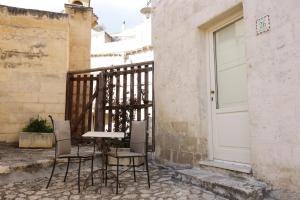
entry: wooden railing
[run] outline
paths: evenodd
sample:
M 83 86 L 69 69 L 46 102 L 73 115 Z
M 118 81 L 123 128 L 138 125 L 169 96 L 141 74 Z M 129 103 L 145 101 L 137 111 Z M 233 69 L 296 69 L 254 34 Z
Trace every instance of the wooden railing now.
M 129 143 L 131 120 L 147 120 L 148 124 L 148 128 L 154 127 L 154 102 L 153 81 L 154 65 L 153 61 L 126 65 L 77 71 L 70 71 L 67 76 L 66 103 L 65 118 L 71 121 L 71 125 L 72 137 L 78 137 L 87 131 L 93 130 L 122 131 L 126 133 L 126 137 L 125 142 Z M 150 129 L 150 147 L 153 151 L 155 139 L 154 129 Z

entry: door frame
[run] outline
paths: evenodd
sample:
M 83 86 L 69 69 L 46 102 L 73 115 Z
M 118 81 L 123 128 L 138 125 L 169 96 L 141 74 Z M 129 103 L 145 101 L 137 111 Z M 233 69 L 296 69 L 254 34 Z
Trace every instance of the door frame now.
M 215 160 L 214 157 L 214 146 L 213 141 L 214 133 L 213 135 L 216 120 L 212 118 L 215 116 L 212 106 L 213 106 L 213 104 L 211 100 L 211 87 L 215 88 L 215 84 L 214 80 L 211 80 L 212 75 L 216 76 L 215 75 L 215 58 L 214 45 L 215 47 L 214 40 L 214 32 L 225 27 L 230 24 L 238 20 L 243 18 L 243 13 L 244 12 L 240 11 L 231 15 L 225 19 L 217 22 L 218 23 L 215 23 L 206 30 L 206 44 L 207 48 L 206 50 L 207 54 L 206 59 L 207 83 L 207 87 L 208 115 L 208 159 L 211 160 Z M 225 161 L 223 162 L 227 162 L 229 161 Z M 215 99 L 215 94 L 214 97 Z

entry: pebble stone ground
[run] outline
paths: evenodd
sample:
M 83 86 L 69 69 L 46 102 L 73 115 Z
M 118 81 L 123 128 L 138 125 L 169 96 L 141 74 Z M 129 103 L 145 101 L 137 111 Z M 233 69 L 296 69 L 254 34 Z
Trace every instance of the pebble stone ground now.
M 197 187 L 177 182 L 172 179 L 173 171 L 155 165 L 151 165 L 151 187 L 149 190 L 148 188 L 145 176 L 140 173 L 137 176 L 137 182 L 134 182 L 132 174 L 127 173 L 123 174 L 121 181 L 121 190 L 117 196 L 113 190 L 112 192 L 112 187 L 100 187 L 101 179 L 96 177 L 94 186 L 88 186 L 79 195 L 77 189 L 77 174 L 75 170 L 69 173 L 67 181 L 63 182 L 64 173 L 57 174 L 52 178 L 51 186 L 47 189 L 45 189 L 48 177 L 39 178 L 32 180 L 27 180 L 0 186 L 0 199 L 31 200 L 38 200 L 42 199 L 47 200 L 51 200 L 58 199 L 62 200 L 91 199 L 115 200 L 119 199 L 158 200 L 166 199 L 167 200 L 197 200 L 195 199 L 204 200 L 225 200 L 225 199 L 214 194 Z M 82 179 L 87 178 L 88 172 L 83 171 L 82 174 Z

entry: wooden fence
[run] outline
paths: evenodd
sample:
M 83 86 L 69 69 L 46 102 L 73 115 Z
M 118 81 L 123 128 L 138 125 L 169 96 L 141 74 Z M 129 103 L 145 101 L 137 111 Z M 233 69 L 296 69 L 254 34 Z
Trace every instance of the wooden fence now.
M 150 132 L 149 143 L 150 150 L 154 151 L 155 136 L 153 126 L 154 128 L 154 100 L 153 83 L 154 63 L 152 62 L 145 62 L 119 66 L 77 71 L 72 71 L 67 74 L 66 103 L 65 118 L 71 121 L 71 127 L 72 137 L 78 137 L 87 131 L 93 130 L 104 131 L 124 131 L 126 136 L 124 142 L 129 144 L 130 132 L 130 122 L 133 120 L 147 120 L 147 127 Z

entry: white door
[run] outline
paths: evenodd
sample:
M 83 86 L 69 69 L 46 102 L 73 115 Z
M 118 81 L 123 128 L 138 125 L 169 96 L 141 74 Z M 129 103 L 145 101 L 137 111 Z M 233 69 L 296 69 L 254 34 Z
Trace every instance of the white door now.
M 249 121 L 247 101 L 247 71 L 245 61 L 245 49 L 244 26 L 244 19 L 240 19 L 212 33 L 212 40 L 213 46 L 212 61 L 210 66 L 211 76 L 211 86 L 212 124 L 213 156 L 215 160 L 220 160 L 243 163 L 248 164 L 250 161 L 250 149 L 249 126 Z

